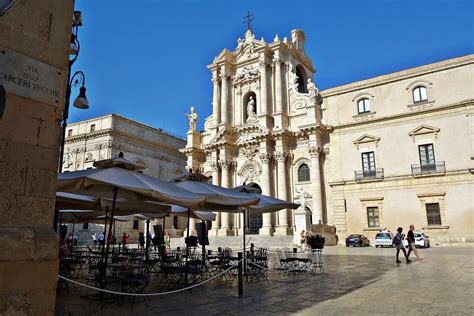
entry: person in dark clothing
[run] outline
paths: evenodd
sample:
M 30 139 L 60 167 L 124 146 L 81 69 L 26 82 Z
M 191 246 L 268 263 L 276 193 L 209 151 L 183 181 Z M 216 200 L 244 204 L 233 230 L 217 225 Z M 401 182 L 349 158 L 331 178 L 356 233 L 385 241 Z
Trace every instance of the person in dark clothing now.
M 407 234 L 407 238 L 409 250 L 408 249 L 407 257 L 409 258 L 410 255 L 412 251 L 415 253 L 415 257 L 416 256 L 418 261 L 421 261 L 422 259 L 417 250 L 415 246 L 415 241 L 414 230 L 415 228 L 413 224 L 409 226 L 410 229 Z
M 399 259 L 399 254 L 400 250 L 402 250 L 406 259 L 406 263 L 410 263 L 411 261 L 408 257 L 404 246 L 403 243 L 404 236 L 402 233 L 403 229 L 402 227 L 398 227 L 396 236 L 395 237 L 393 241 L 394 244 L 396 248 L 396 263 L 401 263 L 401 261 Z

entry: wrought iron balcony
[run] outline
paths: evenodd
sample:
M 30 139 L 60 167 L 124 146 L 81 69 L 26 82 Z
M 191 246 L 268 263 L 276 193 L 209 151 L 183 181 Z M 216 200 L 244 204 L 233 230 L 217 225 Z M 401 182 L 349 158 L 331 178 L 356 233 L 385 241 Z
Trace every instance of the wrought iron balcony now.
M 380 180 L 384 178 L 384 169 L 382 168 L 376 168 L 378 169 L 362 170 L 355 171 L 355 181 L 375 180 Z
M 411 165 L 412 172 L 413 176 L 421 175 L 432 174 L 440 173 L 445 174 L 446 170 L 445 169 L 445 162 L 443 161 L 439 161 L 441 162 L 437 162 L 430 164 L 415 164 Z

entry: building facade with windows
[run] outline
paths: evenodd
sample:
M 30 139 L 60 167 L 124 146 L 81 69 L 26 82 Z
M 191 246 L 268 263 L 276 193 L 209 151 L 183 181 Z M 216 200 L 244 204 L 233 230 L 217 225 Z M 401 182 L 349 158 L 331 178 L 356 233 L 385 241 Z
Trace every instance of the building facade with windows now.
M 169 134 L 161 129 L 152 127 L 115 114 L 111 114 L 87 120 L 69 124 L 67 130 L 63 168 L 64 172 L 80 170 L 92 168 L 94 161 L 117 157 L 122 151 L 125 158 L 146 167 L 143 172 L 164 181 L 168 181 L 185 172 L 186 157 L 178 150 L 185 146 L 185 139 Z M 124 232 L 130 235 L 130 242 L 135 243 L 140 232 L 144 231 L 144 221 L 135 220 L 128 222 L 116 222 L 115 235 L 119 243 Z M 103 225 L 91 224 L 75 224 L 74 231 L 78 233 L 80 242 L 91 242 L 91 233 L 103 230 Z M 169 218 L 166 225 L 169 229 L 173 226 L 182 232 L 186 226 L 186 218 Z M 72 233 L 72 223 L 67 231 Z
M 473 242 L 473 173 L 474 95 L 473 86 L 474 54 L 319 91 L 311 80 L 316 70 L 304 50 L 305 36 L 302 30 L 292 30 L 290 39 L 277 37 L 269 43 L 258 39 L 249 29 L 234 51 L 223 50 L 208 67 L 212 73 L 213 91 L 213 114 L 205 120 L 204 131 L 189 130 L 186 148 L 182 150 L 188 157 L 187 166 L 212 177 L 213 183 L 228 187 L 249 184 L 260 188 L 263 193 L 294 202 L 304 202 L 304 209 L 311 214 L 312 223 L 321 222 L 336 226 L 340 241 L 350 233 L 364 233 L 371 237 L 384 228 L 394 231 L 399 225 L 407 228 L 410 223 L 427 232 L 440 243 Z M 217 236 L 241 234 L 244 222 L 250 233 L 265 235 L 287 235 L 296 233 L 294 211 L 283 210 L 273 214 L 249 214 L 246 219 L 239 215 L 220 213 L 210 233 Z
M 328 165 L 327 186 L 329 217 L 341 233 L 364 233 L 372 237 L 381 229 L 386 228 L 395 231 L 399 225 L 406 229 L 410 223 L 428 233 L 435 243 L 446 244 L 473 242 L 474 198 L 473 172 L 474 92 L 474 55 L 469 55 L 390 74 L 322 91 L 325 123 L 331 126 Z

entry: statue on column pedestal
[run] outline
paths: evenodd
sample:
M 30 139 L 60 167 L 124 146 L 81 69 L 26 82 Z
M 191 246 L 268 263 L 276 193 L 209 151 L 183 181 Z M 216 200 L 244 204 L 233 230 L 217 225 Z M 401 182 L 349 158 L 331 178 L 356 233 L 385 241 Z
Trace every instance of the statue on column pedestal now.
M 188 132 L 192 132 L 196 131 L 196 125 L 197 119 L 198 117 L 196 111 L 195 113 L 195 109 L 192 105 L 190 109 L 191 111 L 191 113 L 189 114 L 185 114 L 189 121 L 189 128 Z

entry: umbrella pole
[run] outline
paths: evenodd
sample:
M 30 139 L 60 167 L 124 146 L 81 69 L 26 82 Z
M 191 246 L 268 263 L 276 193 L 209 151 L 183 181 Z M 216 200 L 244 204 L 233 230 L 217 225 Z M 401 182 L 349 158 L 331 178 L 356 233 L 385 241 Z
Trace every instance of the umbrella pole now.
M 149 231 L 150 220 L 147 220 L 146 223 L 146 229 L 145 238 L 146 244 L 145 253 L 145 257 L 148 262 L 149 258 L 149 241 L 148 237 Z
M 105 283 L 107 264 L 108 254 L 110 243 L 110 236 L 112 232 L 112 223 L 113 221 L 115 208 L 117 195 L 118 188 L 114 186 L 113 191 L 113 200 L 111 213 L 111 217 L 109 229 L 109 232 L 106 239 L 107 243 L 105 251 L 105 258 L 103 268 L 103 273 L 102 288 L 105 288 Z
M 185 284 L 187 284 L 188 278 L 188 273 L 187 269 L 188 265 L 189 249 L 189 240 L 190 222 L 190 208 L 188 208 L 187 216 L 187 231 L 186 246 L 186 250 L 185 267 L 186 267 L 185 274 Z
M 115 243 L 114 240 L 116 240 L 116 221 L 114 218 L 113 223 L 113 233 L 112 237 L 113 251 L 115 247 Z
M 162 249 L 158 249 L 161 251 L 161 260 L 164 260 L 164 254 L 167 249 L 164 241 L 165 235 L 165 221 L 166 217 L 163 217 L 163 221 L 162 236 L 161 243 L 163 243 L 158 246 Z
M 206 237 L 205 239 L 206 226 L 205 228 L 206 222 L 203 220 L 201 220 L 201 227 L 202 245 L 202 256 L 203 266 L 205 266 L 206 256 Z
M 75 223 L 73 223 L 72 228 L 72 235 L 73 237 L 72 248 L 74 251 L 75 247 L 74 242 L 75 242 L 74 238 L 75 228 Z
M 247 272 L 247 261 L 245 260 L 246 256 L 246 219 L 246 210 L 244 207 L 243 212 L 243 224 L 242 222 L 243 230 L 243 249 L 244 267 L 244 274 L 248 273 Z

